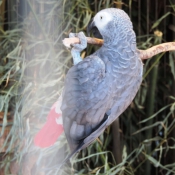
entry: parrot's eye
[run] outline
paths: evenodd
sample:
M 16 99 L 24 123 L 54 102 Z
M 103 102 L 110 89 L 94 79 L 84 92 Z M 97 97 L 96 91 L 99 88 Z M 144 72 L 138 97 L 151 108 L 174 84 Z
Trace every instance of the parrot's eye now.
M 100 20 L 101 19 L 104 17 L 100 16 Z

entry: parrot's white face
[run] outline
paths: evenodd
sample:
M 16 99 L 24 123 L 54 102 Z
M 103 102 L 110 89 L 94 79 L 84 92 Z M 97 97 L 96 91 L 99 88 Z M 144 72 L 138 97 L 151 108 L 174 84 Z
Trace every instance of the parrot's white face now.
M 97 13 L 93 19 L 89 24 L 87 27 L 87 32 L 89 36 L 91 30 L 93 35 L 93 36 L 104 40 L 104 44 L 110 45 L 113 43 L 115 44 L 121 37 L 120 35 L 124 36 L 125 31 L 133 30 L 132 28 L 132 24 L 129 17 L 123 10 L 115 8 L 110 8 L 108 9 L 104 9 Z
M 102 11 L 98 13 L 97 14 L 94 18 L 94 21 L 95 25 L 98 29 L 100 31 L 104 30 L 107 25 L 111 20 L 112 22 L 113 17 L 112 14 L 109 13 L 104 11 Z
M 114 19 L 115 13 L 114 15 L 113 10 L 107 9 L 109 10 L 105 9 L 97 13 L 89 25 L 88 24 L 87 31 L 89 35 L 91 33 L 88 31 L 92 31 L 92 32 L 94 36 L 95 37 L 100 38 L 102 39 L 103 37 L 104 42 L 111 40 L 112 40 L 114 34 L 115 24 Z M 113 27 L 113 31 L 112 29 Z

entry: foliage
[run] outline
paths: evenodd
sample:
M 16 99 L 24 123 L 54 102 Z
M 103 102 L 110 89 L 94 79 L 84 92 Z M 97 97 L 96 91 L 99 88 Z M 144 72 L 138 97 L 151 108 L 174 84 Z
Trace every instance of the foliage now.
M 51 147 L 43 150 L 36 149 L 32 142 L 33 136 L 41 127 L 46 120 L 47 113 L 60 94 L 62 89 L 65 75 L 72 63 L 70 52 L 62 46 L 61 40 L 71 32 L 86 31 L 86 26 L 97 11 L 104 8 L 111 7 L 122 7 L 131 17 L 137 36 L 138 48 L 145 49 L 168 39 L 168 33 L 165 27 L 165 20 L 170 22 L 174 14 L 172 2 L 167 0 L 165 4 L 170 6 L 166 13 L 161 13 L 162 5 L 158 6 L 158 1 L 154 2 L 155 7 L 160 9 L 160 13 L 156 12 L 148 3 L 146 5 L 149 15 L 145 9 L 145 2 L 128 0 L 123 1 L 101 0 L 97 1 L 87 0 L 83 1 L 79 0 L 53 0 L 47 1 L 41 0 L 33 1 L 25 0 L 25 7 L 26 8 L 25 15 L 21 14 L 24 19 L 19 23 L 18 18 L 13 18 L 15 25 L 11 26 L 11 21 L 9 21 L 9 30 L 5 30 L 4 25 L 5 21 L 1 21 L 0 34 L 1 49 L 0 54 L 1 59 L 0 72 L 1 87 L 0 92 L 1 101 L 0 106 L 3 116 L 1 131 L 1 137 L 8 125 L 12 125 L 11 120 L 13 117 L 13 125 L 4 145 L 6 149 L 6 155 L 4 159 L 1 163 L 1 167 L 5 167 L 6 173 L 10 173 L 10 169 L 15 172 L 15 161 L 21 166 L 21 174 L 27 174 L 26 167 L 36 174 L 44 171 L 48 174 L 70 174 L 68 167 L 65 167 L 62 172 L 56 168 L 52 168 L 58 164 L 59 148 L 66 144 L 65 138 L 64 140 Z M 119 142 L 117 148 L 113 148 L 113 140 L 116 139 L 111 127 L 107 128 L 97 141 L 81 152 L 72 164 L 75 169 L 72 173 L 77 174 L 127 174 L 131 175 L 138 174 L 175 174 L 174 163 L 175 159 L 169 155 L 175 155 L 174 139 L 175 135 L 174 123 L 175 107 L 175 56 L 173 52 L 169 54 L 158 55 L 152 59 L 145 62 L 143 82 L 141 87 L 134 101 L 119 119 L 120 128 L 116 128 L 120 134 Z M 88 46 L 88 49 L 83 52 L 81 56 L 85 57 L 99 47 Z M 114 149 L 118 149 L 121 157 L 121 162 L 116 162 L 115 157 Z M 163 33 L 163 38 L 153 34 L 153 29 L 160 29 Z M 138 9 L 140 3 L 140 9 Z

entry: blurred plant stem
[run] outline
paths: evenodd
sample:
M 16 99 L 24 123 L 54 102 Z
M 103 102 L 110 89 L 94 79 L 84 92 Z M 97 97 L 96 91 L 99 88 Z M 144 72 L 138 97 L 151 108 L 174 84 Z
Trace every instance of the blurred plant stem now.
M 170 159 L 168 163 L 175 162 L 175 150 L 173 149 L 171 149 L 168 155 L 169 158 L 170 156 Z M 172 96 L 175 97 L 175 76 L 173 76 L 172 87 Z M 171 132 L 170 135 L 171 138 L 175 138 L 175 127 L 174 127 Z M 172 54 L 172 60 L 174 60 L 174 61 L 173 61 L 169 64 L 172 64 L 171 66 L 173 66 L 175 68 L 173 65 L 174 62 L 175 64 L 175 56 L 175 52 L 173 53 Z M 171 33 L 170 34 L 173 40 L 175 40 L 175 31 L 171 30 Z M 175 117 L 175 110 L 173 113 L 172 111 L 172 116 L 170 120 L 170 123 L 172 123 Z M 172 24 L 175 24 L 175 16 L 172 16 Z M 175 145 L 174 144 L 174 142 L 170 141 L 171 146 Z M 171 0 L 171 3 L 174 4 L 175 4 L 175 0 Z M 173 74 L 173 69 L 172 72 Z
M 122 9 L 122 4 L 123 6 L 122 0 L 118 0 L 113 2 L 116 6 L 116 8 Z
M 122 159 L 121 143 L 120 140 L 120 129 L 119 118 L 118 118 L 113 122 L 112 127 L 113 143 L 113 154 L 116 161 L 116 165 L 117 164 L 121 163 Z
M 153 67 L 148 76 L 149 90 L 147 91 L 146 108 L 146 116 L 149 117 L 153 115 L 155 110 L 155 105 L 156 93 L 156 89 L 158 74 L 159 60 L 156 65 Z M 160 44 L 162 39 L 162 32 L 158 31 L 156 31 L 154 32 L 155 38 L 154 45 Z M 151 165 L 150 161 L 147 160 L 146 162 L 145 175 L 147 175 L 151 174 Z M 149 156 L 151 154 L 152 150 L 152 142 L 151 142 L 146 145 L 146 152 Z M 151 127 L 148 131 L 147 129 L 146 136 L 147 138 L 145 139 L 151 139 L 153 134 L 153 130 Z M 159 58 L 158 54 L 157 56 L 154 56 L 150 61 L 150 65 L 154 64 Z M 152 119 L 148 121 L 147 125 L 149 126 L 153 124 L 154 120 L 155 119 Z

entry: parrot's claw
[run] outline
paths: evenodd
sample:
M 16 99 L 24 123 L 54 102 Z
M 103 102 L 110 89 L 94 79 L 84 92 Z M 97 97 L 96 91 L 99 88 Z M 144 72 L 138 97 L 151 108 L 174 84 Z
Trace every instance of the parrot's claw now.
M 80 52 L 86 48 L 87 46 L 87 41 L 86 37 L 83 32 L 78 32 L 80 33 L 71 33 L 69 34 L 69 38 L 76 37 L 78 37 L 80 41 L 80 44 L 72 44 L 73 48 L 72 49 L 78 52 Z
M 77 34 L 79 33 L 69 33 L 69 38 L 77 37 Z

